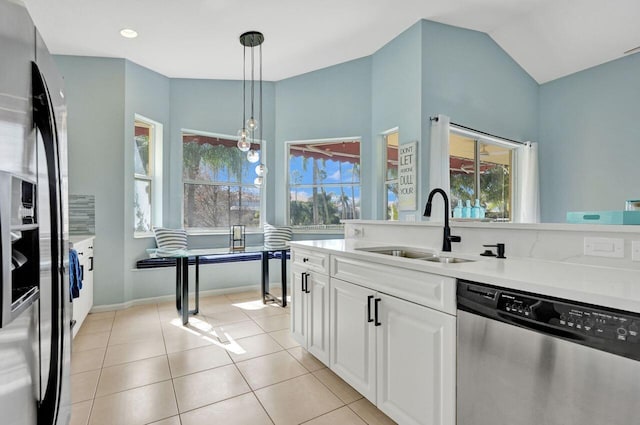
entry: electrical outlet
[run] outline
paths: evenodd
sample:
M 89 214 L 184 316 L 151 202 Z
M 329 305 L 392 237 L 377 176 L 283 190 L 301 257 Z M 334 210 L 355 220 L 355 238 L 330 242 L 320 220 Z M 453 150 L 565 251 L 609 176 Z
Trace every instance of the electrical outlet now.
M 624 239 L 616 238 L 607 238 L 585 237 L 584 240 L 584 254 L 588 256 L 611 257 L 620 258 L 624 258 Z
M 409 214 L 405 216 L 405 220 L 403 221 L 410 222 L 415 222 L 416 220 L 415 214 Z
M 632 241 L 632 261 L 640 261 L 640 241 Z

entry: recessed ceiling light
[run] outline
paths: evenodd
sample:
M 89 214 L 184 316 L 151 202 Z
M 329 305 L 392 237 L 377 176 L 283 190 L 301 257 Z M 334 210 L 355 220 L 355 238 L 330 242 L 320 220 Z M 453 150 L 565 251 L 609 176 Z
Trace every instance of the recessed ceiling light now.
M 126 38 L 136 38 L 138 35 L 137 31 L 133 30 L 134 29 L 125 28 L 120 31 L 121 36 L 125 37 Z

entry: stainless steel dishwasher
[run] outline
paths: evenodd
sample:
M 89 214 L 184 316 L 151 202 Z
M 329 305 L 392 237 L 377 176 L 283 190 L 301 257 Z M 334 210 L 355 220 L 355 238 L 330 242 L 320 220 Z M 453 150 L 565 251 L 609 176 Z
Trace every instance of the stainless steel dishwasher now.
M 459 280 L 457 286 L 458 301 L 457 376 L 457 425 L 640 425 L 640 338 L 638 334 L 640 314 L 631 313 L 467 281 Z

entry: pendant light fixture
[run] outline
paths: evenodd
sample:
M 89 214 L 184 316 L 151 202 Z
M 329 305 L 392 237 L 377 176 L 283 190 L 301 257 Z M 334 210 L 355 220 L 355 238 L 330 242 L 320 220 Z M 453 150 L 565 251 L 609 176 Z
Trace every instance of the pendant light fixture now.
M 259 152 L 251 149 L 251 143 L 256 140 L 256 132 L 258 132 L 258 140 L 262 141 L 262 97 L 263 93 L 262 86 L 262 44 L 264 40 L 263 34 L 257 31 L 249 31 L 242 34 L 239 39 L 243 47 L 243 113 L 242 126 L 238 133 L 238 138 L 237 147 L 243 152 L 247 152 L 247 160 L 252 163 L 257 163 L 260 159 Z M 250 51 L 250 81 L 247 82 L 247 47 Z M 255 77 L 256 71 L 256 61 L 254 48 L 258 47 L 258 80 L 257 83 Z M 262 185 L 263 179 L 261 178 L 256 178 L 254 183 L 258 186 Z M 264 171 L 262 175 L 257 176 L 262 177 L 266 171 L 264 164 L 259 164 L 257 167 Z M 250 101 L 247 109 L 247 83 L 249 86 L 249 95 Z M 256 92 L 257 90 L 258 101 L 256 106 Z M 247 120 L 247 112 L 249 112 L 249 116 Z

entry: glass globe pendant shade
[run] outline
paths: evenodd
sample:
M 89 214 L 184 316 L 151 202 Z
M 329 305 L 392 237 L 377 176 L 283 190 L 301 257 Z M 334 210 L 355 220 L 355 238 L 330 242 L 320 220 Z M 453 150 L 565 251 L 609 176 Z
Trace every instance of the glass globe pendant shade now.
M 255 167 L 255 172 L 258 176 L 262 177 L 263 176 L 268 172 L 267 168 L 264 164 L 260 164 Z
M 250 131 L 255 131 L 258 127 L 258 122 L 255 118 L 251 117 L 251 118 L 247 120 L 246 124 L 246 128 Z
M 259 161 L 259 155 L 258 151 L 252 149 L 247 152 L 247 160 L 251 163 L 255 163 Z
M 244 138 L 240 137 L 237 143 L 237 145 L 238 149 L 243 152 L 247 152 L 250 150 L 251 144 L 247 139 L 246 137 Z
M 238 130 L 237 135 L 239 139 L 241 138 L 245 138 L 245 139 L 249 138 L 249 131 L 245 128 L 240 128 L 242 129 Z
M 263 177 L 259 176 L 254 179 L 254 185 L 258 187 L 260 187 L 262 185 L 263 181 Z

